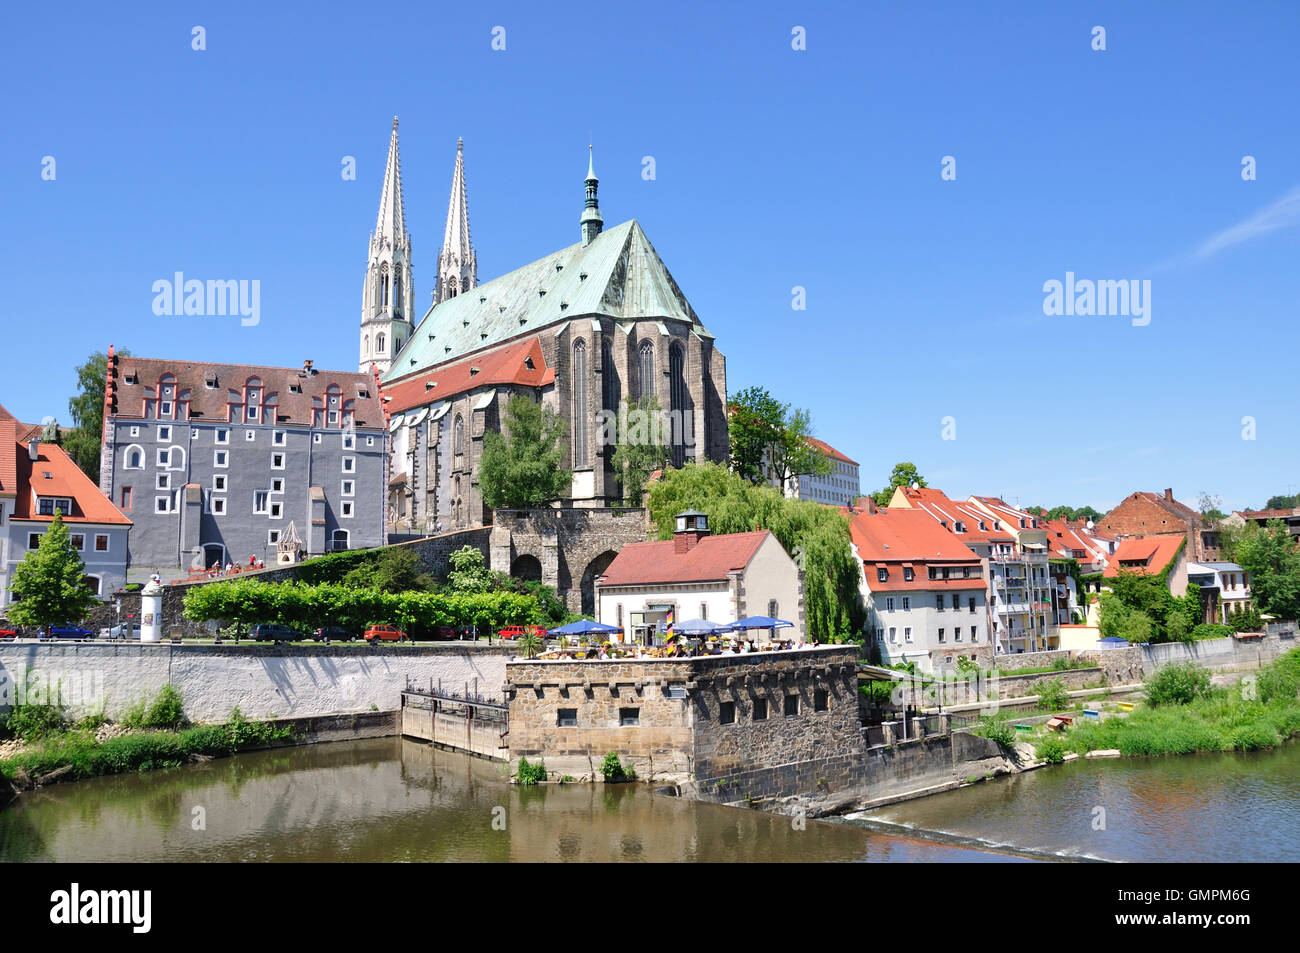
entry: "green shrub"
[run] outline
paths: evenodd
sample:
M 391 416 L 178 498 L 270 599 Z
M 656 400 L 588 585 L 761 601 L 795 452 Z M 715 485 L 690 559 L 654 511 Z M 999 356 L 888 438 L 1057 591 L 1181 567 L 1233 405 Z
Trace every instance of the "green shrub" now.
M 61 706 L 43 703 L 20 705 L 13 709 L 8 718 L 7 731 L 15 737 L 29 743 L 62 731 L 64 726 L 63 714 Z
M 1146 701 L 1154 707 L 1165 705 L 1184 705 L 1208 694 L 1210 686 L 1210 673 L 1204 668 L 1193 663 L 1188 662 L 1163 666 L 1146 679 Z
M 1196 640 L 1219 638 L 1230 636 L 1233 631 L 1232 626 L 1216 623 L 1202 623 L 1195 626 L 1191 632 L 1191 639 Z
M 1244 751 L 1270 749 L 1276 746 L 1279 740 L 1277 732 L 1268 724 L 1256 722 L 1239 726 L 1232 731 L 1231 736 L 1233 748 Z
M 1257 680 L 1259 699 L 1266 704 L 1276 700 L 1296 701 L 1298 692 L 1300 692 L 1300 677 L 1283 667 L 1271 666 L 1261 671 Z
M 636 775 L 630 764 L 625 765 L 616 753 L 608 752 L 601 765 L 600 770 L 606 782 L 615 782 L 635 780 Z
M 1062 679 L 1058 677 L 1038 687 L 1039 700 L 1037 704 L 1040 709 L 1047 711 L 1058 711 L 1068 706 L 1070 701 L 1068 691 Z
M 1039 760 L 1049 763 L 1054 764 L 1063 762 L 1065 754 L 1069 751 L 1070 747 L 1065 738 L 1059 735 L 1049 735 L 1043 739 L 1036 745 L 1035 752 Z
M 521 757 L 516 774 L 516 779 L 519 784 L 527 786 L 533 786 L 547 779 L 547 771 L 543 761 L 539 761 L 534 764 L 528 762 L 526 758 Z
M 1016 733 L 1014 727 L 1002 716 L 981 718 L 976 734 L 993 741 L 1003 748 L 1013 749 L 1016 743 Z
M 160 691 L 156 699 L 148 707 L 144 715 L 144 727 L 174 729 L 184 723 L 181 693 L 169 682 Z

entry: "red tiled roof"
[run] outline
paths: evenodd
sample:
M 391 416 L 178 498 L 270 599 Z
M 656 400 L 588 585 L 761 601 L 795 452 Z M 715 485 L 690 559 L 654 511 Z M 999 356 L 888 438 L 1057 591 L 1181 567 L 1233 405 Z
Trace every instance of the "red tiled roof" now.
M 61 447 L 51 444 L 38 444 L 38 459 L 32 462 L 25 446 L 5 440 L 7 446 L 18 449 L 15 455 L 18 491 L 13 516 L 13 520 L 52 521 L 53 517 L 40 515 L 35 509 L 35 496 L 72 498 L 73 512 L 63 517 L 66 523 L 86 523 L 131 525 L 131 521 L 101 493 L 98 487 L 86 476 Z
M 928 513 L 937 521 L 946 522 L 953 532 L 958 522 L 962 523 L 964 531 L 957 536 L 980 542 L 1012 542 L 1014 537 L 1002 530 L 993 530 L 994 520 L 968 502 L 950 500 L 941 490 L 930 488 L 917 488 L 906 487 L 902 489 L 905 498 L 911 503 L 912 507 Z M 982 522 L 985 528 L 979 528 Z
M 1293 508 L 1271 509 L 1253 511 L 1249 510 L 1238 511 L 1243 518 L 1253 520 L 1266 519 L 1283 519 L 1300 516 L 1300 507 Z
M 955 535 L 942 527 L 929 513 L 919 509 L 887 508 L 874 513 L 859 510 L 849 515 L 851 537 L 863 561 L 966 563 L 978 563 L 980 558 Z
M 538 337 L 533 337 L 508 346 L 432 370 L 412 374 L 384 385 L 383 396 L 393 398 L 388 403 L 389 413 L 397 413 L 416 407 L 424 406 L 480 387 L 508 385 L 539 387 L 554 382 L 554 369 L 546 366 Z
M 630 544 L 624 547 L 610 564 L 599 581 L 602 586 L 618 586 L 723 581 L 730 573 L 743 570 L 766 539 L 772 535 L 768 530 L 703 537 L 687 553 L 674 552 L 674 540 Z
M 825 442 L 813 437 L 807 437 L 806 442 L 815 449 L 819 450 L 823 454 L 834 459 L 854 465 L 858 465 L 857 462 L 851 459 Z
M 0 418 L 0 494 L 11 496 L 17 494 L 18 482 L 16 464 L 19 442 L 18 429 L 21 425 L 11 417 Z
M 1109 563 L 1102 577 L 1116 577 L 1121 569 L 1127 571 L 1136 571 L 1153 574 L 1160 573 L 1171 564 L 1185 541 L 1186 536 L 1180 535 L 1161 535 L 1127 539 L 1120 543 L 1115 552 L 1109 559 Z M 1142 565 L 1131 565 L 1136 562 Z

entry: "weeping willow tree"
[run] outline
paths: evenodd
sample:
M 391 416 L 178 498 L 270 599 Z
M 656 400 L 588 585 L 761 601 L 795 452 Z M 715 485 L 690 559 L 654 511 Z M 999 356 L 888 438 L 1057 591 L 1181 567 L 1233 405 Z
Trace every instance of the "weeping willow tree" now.
M 657 538 L 668 539 L 672 536 L 674 514 L 693 507 L 708 514 L 713 534 L 745 532 L 760 529 L 769 529 L 804 572 L 806 624 L 809 637 L 822 642 L 857 637 L 865 618 L 860 602 L 858 567 L 851 551 L 848 519 L 836 509 L 811 502 L 788 499 L 773 488 L 753 485 L 717 463 L 698 463 L 667 471 L 649 486 L 648 505 Z

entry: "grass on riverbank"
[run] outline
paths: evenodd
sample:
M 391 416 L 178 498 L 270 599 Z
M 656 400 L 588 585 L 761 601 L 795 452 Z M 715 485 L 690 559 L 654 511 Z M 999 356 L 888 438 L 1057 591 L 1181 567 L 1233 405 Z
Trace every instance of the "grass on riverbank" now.
M 197 757 L 222 757 L 288 740 L 292 733 L 289 727 L 245 719 L 236 706 L 226 724 L 174 727 L 169 730 L 137 730 L 100 741 L 91 728 L 76 726 L 41 733 L 26 749 L 0 762 L 0 774 L 11 780 L 19 778 L 39 779 L 66 768 L 59 779 L 76 780 L 98 776 L 178 766 Z M 179 707 L 179 695 L 165 695 L 169 702 L 173 697 Z
M 1062 736 L 1039 742 L 1039 755 L 1046 760 L 1057 760 L 1068 750 L 1084 754 L 1092 750 L 1117 749 L 1125 756 L 1148 756 L 1209 752 L 1262 750 L 1275 747 L 1300 732 L 1300 650 L 1294 650 L 1232 687 L 1211 687 L 1207 680 L 1188 679 L 1175 665 L 1159 671 L 1148 684 L 1148 702 L 1125 717 L 1082 722 Z M 1172 700 L 1163 700 L 1158 680 L 1174 683 L 1191 682 L 1194 686 L 1188 695 Z

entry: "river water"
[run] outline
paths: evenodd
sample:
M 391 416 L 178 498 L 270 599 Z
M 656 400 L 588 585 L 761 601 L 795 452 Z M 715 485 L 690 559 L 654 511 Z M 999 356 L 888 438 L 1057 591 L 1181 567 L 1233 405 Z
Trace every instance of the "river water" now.
M 530 789 L 506 783 L 506 765 L 395 738 L 277 749 L 173 769 L 58 785 L 23 795 L 0 815 L 0 860 L 9 861 L 646 861 L 760 862 L 767 861 L 876 861 L 1009 860 L 1005 854 L 876 833 L 860 827 L 810 820 L 796 830 L 791 818 L 652 794 L 645 784 L 548 786 Z
M 652 794 L 645 784 L 548 786 L 530 789 L 507 784 L 505 766 L 403 739 L 390 738 L 279 749 L 168 770 L 58 785 L 26 794 L 0 814 L 0 861 L 678 861 L 727 862 L 804 861 L 1014 861 L 1022 858 L 1197 861 L 1292 860 L 1300 851 L 1300 744 L 1265 754 L 1080 762 L 1040 770 L 886 808 L 843 822 L 807 821 L 802 831 L 787 817 Z M 1104 827 L 1096 829 L 1097 808 L 1104 809 Z

